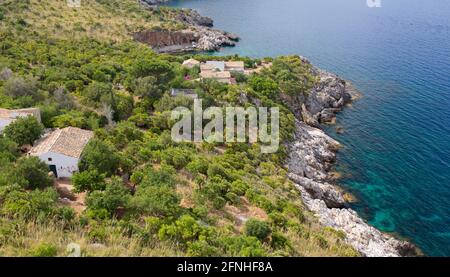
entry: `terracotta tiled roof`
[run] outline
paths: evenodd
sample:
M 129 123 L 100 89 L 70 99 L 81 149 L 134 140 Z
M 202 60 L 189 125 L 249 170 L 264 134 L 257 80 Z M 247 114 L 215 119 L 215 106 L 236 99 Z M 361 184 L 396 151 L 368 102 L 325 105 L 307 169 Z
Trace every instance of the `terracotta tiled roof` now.
M 202 72 L 207 71 L 213 71 L 215 69 L 214 66 L 213 66 L 209 64 L 202 64 L 201 63 L 200 68 Z
M 231 78 L 231 73 L 227 71 L 204 71 L 206 72 L 201 72 L 200 76 L 203 78 L 211 78 L 218 79 Z
M 225 62 L 225 67 L 226 69 L 230 69 L 237 68 L 244 69 L 244 62 L 242 61 L 227 61 L 229 62 Z
M 51 152 L 60 154 L 71 157 L 78 158 L 80 157 L 84 148 L 89 141 L 93 136 L 93 132 L 73 127 L 69 127 L 62 129 L 58 129 L 54 131 L 47 136 L 38 141 L 35 145 L 30 152 L 30 155 L 39 156 L 45 153 Z

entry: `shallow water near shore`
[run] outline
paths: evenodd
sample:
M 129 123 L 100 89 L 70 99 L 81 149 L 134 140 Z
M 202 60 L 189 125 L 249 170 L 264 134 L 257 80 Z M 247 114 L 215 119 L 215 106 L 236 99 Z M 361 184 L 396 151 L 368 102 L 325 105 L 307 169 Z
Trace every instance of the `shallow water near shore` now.
M 450 1 L 443 0 L 415 1 L 401 0 L 393 1 L 381 0 L 382 8 L 369 8 L 365 0 L 206 0 L 181 0 L 170 2 L 170 6 L 196 8 L 202 15 L 211 16 L 215 21 L 215 27 L 238 34 L 242 38 L 237 47 L 224 49 L 220 54 L 237 54 L 258 57 L 292 54 L 299 54 L 308 58 L 317 66 L 340 75 L 349 80 L 364 94 L 362 98 L 338 115 L 337 125 L 343 127 L 345 133 L 337 134 L 334 126 L 325 127 L 330 134 L 345 146 L 338 155 L 336 169 L 343 172 L 342 185 L 360 200 L 350 205 L 371 224 L 383 231 L 396 233 L 409 239 L 421 248 L 427 256 L 450 256 Z

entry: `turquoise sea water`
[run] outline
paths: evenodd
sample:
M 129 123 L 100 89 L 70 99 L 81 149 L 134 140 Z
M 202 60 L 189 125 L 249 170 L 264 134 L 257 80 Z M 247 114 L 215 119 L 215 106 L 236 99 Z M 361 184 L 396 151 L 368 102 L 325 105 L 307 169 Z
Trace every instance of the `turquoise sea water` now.
M 421 248 L 427 256 L 450 256 L 450 0 L 381 0 L 382 8 L 369 8 L 364 0 L 182 0 L 170 2 L 172 6 L 193 8 L 215 19 L 215 27 L 237 33 L 242 39 L 237 47 L 224 49 L 221 54 L 238 54 L 258 57 L 288 54 L 299 54 L 309 58 L 317 66 L 336 73 L 353 82 L 365 96 L 339 115 L 337 125 L 345 128 L 345 134 L 336 135 L 333 127 L 328 127 L 329 133 L 345 145 L 339 154 L 337 168 L 345 174 L 342 184 L 360 200 L 352 206 L 370 223 L 383 231 L 396 233 L 411 240 Z

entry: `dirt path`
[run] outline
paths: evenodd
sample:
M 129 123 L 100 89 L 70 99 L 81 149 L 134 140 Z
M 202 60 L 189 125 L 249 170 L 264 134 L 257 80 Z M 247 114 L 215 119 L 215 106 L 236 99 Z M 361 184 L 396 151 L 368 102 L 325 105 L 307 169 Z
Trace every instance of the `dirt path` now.
M 66 206 L 70 207 L 74 209 L 77 215 L 80 215 L 86 208 L 85 202 L 86 194 L 85 192 L 81 193 L 75 193 L 74 188 L 69 179 L 59 179 L 55 181 L 55 188 L 60 195 L 59 202 L 62 206 Z

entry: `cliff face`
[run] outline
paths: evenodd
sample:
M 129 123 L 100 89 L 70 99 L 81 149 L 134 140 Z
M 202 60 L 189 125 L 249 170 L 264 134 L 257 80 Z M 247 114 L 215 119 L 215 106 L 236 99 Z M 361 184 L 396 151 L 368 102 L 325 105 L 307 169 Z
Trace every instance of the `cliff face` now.
M 334 184 L 329 172 L 331 166 L 335 161 L 336 151 L 341 147 L 340 143 L 325 134 L 320 128 L 320 123 L 333 122 L 337 112 L 341 111 L 345 105 L 360 96 L 355 89 L 348 83 L 337 76 L 315 68 L 313 72 L 320 80 L 307 95 L 302 95 L 292 99 L 285 99 L 297 117 L 295 138 L 288 146 L 289 157 L 287 161 L 287 167 L 289 171 L 289 177 L 301 192 L 303 200 L 307 208 L 316 214 L 321 224 L 343 231 L 346 235 L 346 241 L 364 256 L 401 256 L 416 255 L 416 248 L 410 243 L 398 240 L 381 232 L 368 224 L 353 210 L 348 207 L 344 199 L 342 190 Z
M 133 35 L 134 39 L 140 42 L 148 44 L 154 47 L 159 48 L 165 47 L 178 44 L 179 45 L 189 45 L 198 40 L 193 33 L 183 32 L 153 31 L 145 31 L 137 33 Z

